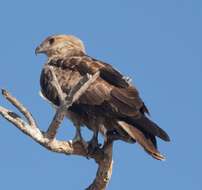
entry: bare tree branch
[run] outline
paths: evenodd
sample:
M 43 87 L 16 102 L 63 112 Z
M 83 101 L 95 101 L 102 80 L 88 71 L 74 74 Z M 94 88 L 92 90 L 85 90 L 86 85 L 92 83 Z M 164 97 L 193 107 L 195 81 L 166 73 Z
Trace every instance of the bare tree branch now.
M 62 107 L 59 108 L 54 117 L 50 125 L 47 133 L 45 133 L 38 128 L 37 124 L 29 111 L 14 97 L 6 90 L 2 90 L 2 95 L 20 111 L 24 115 L 28 122 L 24 121 L 19 115 L 14 112 L 10 110 L 0 106 L 0 113 L 7 121 L 11 123 L 21 131 L 25 134 L 29 136 L 35 141 L 40 144 L 47 149 L 54 152 L 61 153 L 68 155 L 77 155 L 86 157 L 94 159 L 98 164 L 98 168 L 97 172 L 96 177 L 91 185 L 86 190 L 105 190 L 108 183 L 111 177 L 112 173 L 112 164 L 113 166 L 112 155 L 113 143 L 111 142 L 107 144 L 102 148 L 98 149 L 97 151 L 90 155 L 88 154 L 87 150 L 83 147 L 82 143 L 76 142 L 71 141 L 73 140 L 66 141 L 62 141 L 55 139 L 56 134 L 59 126 L 63 119 L 65 114 L 67 111 L 68 107 L 72 105 L 87 89 L 99 76 L 99 73 L 97 73 L 91 77 L 88 76 L 83 78 L 72 90 L 68 98 L 62 103 Z M 55 81 L 53 85 L 57 85 L 57 81 Z M 62 96 L 60 100 L 64 100 Z
M 60 102 L 61 105 L 65 100 L 64 95 L 64 93 L 62 91 L 62 90 L 59 84 L 56 76 L 54 72 L 54 68 L 52 66 L 48 65 L 47 66 L 46 64 L 45 69 L 47 69 L 51 72 L 53 79 L 51 82 L 53 86 L 54 86 L 57 91 Z
M 97 172 L 95 180 L 93 182 L 86 190 L 105 190 L 105 189 L 111 178 L 113 166 L 112 153 L 112 148 L 113 144 L 112 143 L 108 143 L 105 148 L 104 147 L 105 153 L 104 159 L 100 162 L 99 161 L 99 166 Z
M 6 90 L 2 89 L 2 93 L 7 100 L 18 109 L 19 109 L 20 112 L 23 113 L 23 114 L 32 128 L 34 126 L 36 125 L 35 121 L 32 116 L 30 112 L 21 104 L 20 106 L 19 103 L 14 97 L 10 96 L 10 95 Z

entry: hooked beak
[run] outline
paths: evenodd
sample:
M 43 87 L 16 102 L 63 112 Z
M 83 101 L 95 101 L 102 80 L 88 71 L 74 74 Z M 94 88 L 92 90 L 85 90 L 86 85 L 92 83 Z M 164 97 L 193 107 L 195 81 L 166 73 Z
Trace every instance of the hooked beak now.
M 35 50 L 35 55 L 37 55 L 41 53 L 44 53 L 45 52 L 43 48 L 42 48 L 40 44 Z

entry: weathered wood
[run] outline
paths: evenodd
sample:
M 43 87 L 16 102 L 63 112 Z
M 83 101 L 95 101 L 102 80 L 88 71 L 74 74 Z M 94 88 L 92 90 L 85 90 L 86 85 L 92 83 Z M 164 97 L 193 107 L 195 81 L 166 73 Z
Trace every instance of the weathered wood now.
M 7 121 L 11 123 L 16 127 L 22 132 L 30 137 L 35 141 L 47 149 L 54 152 L 61 153 L 68 155 L 77 155 L 86 157 L 94 159 L 98 164 L 98 168 L 96 176 L 93 182 L 86 190 L 105 190 L 108 183 L 111 177 L 112 173 L 112 167 L 113 163 L 112 156 L 113 143 L 109 143 L 103 148 L 98 149 L 97 151 L 89 155 L 87 151 L 81 143 L 77 142 L 73 142 L 72 140 L 66 141 L 60 141 L 55 138 L 57 131 L 68 109 L 87 89 L 99 76 L 99 73 L 97 73 L 92 76 L 87 76 L 82 79 L 71 91 L 68 98 L 66 100 L 60 92 L 60 90 L 57 85 L 58 85 L 57 78 L 53 77 L 53 82 L 59 94 L 61 102 L 61 105 L 57 111 L 46 133 L 40 130 L 31 113 L 14 97 L 6 90 L 2 90 L 2 95 L 20 111 L 25 117 L 27 121 L 24 121 L 19 115 L 12 111 L 1 106 L 0 107 L 0 113 Z M 52 72 L 53 75 L 54 76 L 54 72 Z

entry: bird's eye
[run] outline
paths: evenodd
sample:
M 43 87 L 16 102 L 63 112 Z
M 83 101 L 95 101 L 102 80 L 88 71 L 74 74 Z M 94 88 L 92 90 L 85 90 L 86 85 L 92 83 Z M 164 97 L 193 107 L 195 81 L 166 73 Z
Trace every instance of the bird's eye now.
M 49 44 L 52 45 L 54 43 L 55 39 L 54 38 L 50 38 L 52 39 L 49 39 Z

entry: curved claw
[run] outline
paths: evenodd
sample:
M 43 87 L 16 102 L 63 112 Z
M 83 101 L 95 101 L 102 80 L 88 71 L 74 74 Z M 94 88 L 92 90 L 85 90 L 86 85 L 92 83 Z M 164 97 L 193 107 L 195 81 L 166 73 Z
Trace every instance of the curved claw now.
M 88 155 L 90 155 L 96 152 L 101 146 L 102 145 L 98 143 L 98 139 L 96 138 L 92 138 L 88 143 L 88 145 L 87 150 L 88 148 L 87 152 L 88 150 Z

